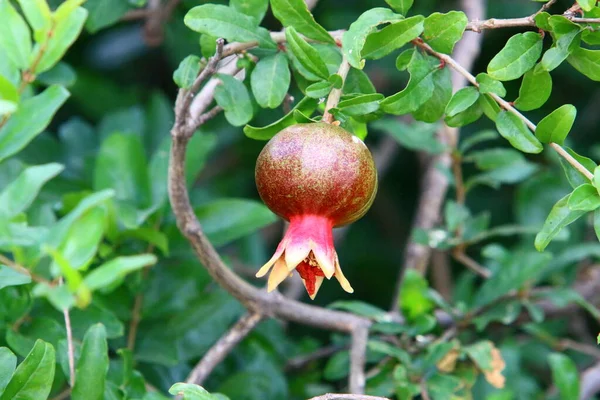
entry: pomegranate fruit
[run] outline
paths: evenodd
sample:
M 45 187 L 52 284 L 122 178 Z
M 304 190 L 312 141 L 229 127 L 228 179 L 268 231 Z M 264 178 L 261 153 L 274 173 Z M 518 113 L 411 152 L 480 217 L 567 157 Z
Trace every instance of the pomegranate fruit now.
M 377 189 L 377 174 L 371 153 L 362 141 L 340 127 L 325 123 L 310 123 L 291 126 L 276 134 L 266 145 L 257 159 L 255 175 L 258 192 L 265 204 L 275 213 L 290 223 L 272 258 L 258 272 L 256 277 L 262 277 L 270 271 L 267 288 L 271 292 L 296 269 L 301 278 L 311 299 L 315 297 L 324 279 L 335 276 L 344 290 L 352 294 L 353 289 L 341 270 L 333 242 L 333 228 L 351 223 L 362 217 L 372 205 Z

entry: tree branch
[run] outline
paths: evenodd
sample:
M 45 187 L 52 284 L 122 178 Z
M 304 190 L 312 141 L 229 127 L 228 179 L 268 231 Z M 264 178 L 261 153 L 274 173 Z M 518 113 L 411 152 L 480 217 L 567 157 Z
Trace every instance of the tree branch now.
M 598 363 L 587 369 L 582 373 L 580 383 L 580 400 L 589 400 L 593 398 L 596 394 L 600 392 L 600 363 Z
M 429 230 L 436 224 L 439 218 L 440 212 L 449 184 L 447 177 L 442 171 L 451 167 L 451 150 L 432 157 L 427 163 L 421 185 L 422 189 L 416 214 L 413 224 L 413 230 Z M 424 274 L 428 266 L 431 254 L 431 247 L 409 241 L 405 250 L 405 256 L 399 272 L 395 290 L 391 305 L 392 311 L 397 308 L 404 271 L 408 268 L 413 268 Z M 466 34 L 456 46 L 455 52 L 457 59 L 461 59 L 461 64 L 470 69 L 480 51 L 481 35 Z M 467 0 L 462 0 L 461 4 L 463 9 L 470 19 L 479 20 L 485 15 L 485 6 L 482 0 L 471 1 Z M 459 130 L 444 125 L 438 134 L 440 141 L 451 149 L 455 147 L 458 141 Z M 453 85 L 453 91 L 457 91 L 467 83 L 461 75 L 454 73 L 452 77 Z
M 248 335 L 251 331 L 262 319 L 262 315 L 255 313 L 247 313 L 237 321 L 234 326 L 213 345 L 194 368 L 186 380 L 187 383 L 201 385 L 219 363 L 222 362 L 232 349 L 243 339 Z
M 349 388 L 350 392 L 359 394 L 364 393 L 366 382 L 365 374 L 364 370 L 366 361 L 366 353 L 369 330 L 369 326 L 356 327 L 352 333 L 352 338 L 350 352 L 350 377 Z
M 365 350 L 366 344 L 365 336 L 368 332 L 369 320 L 349 313 L 308 305 L 286 298 L 277 292 L 267 293 L 246 282 L 226 266 L 213 246 L 204 233 L 191 204 L 185 178 L 185 161 L 188 142 L 197 126 L 191 121 L 202 121 L 200 117 L 212 101 L 217 79 L 211 79 L 191 102 L 192 91 L 180 90 L 176 102 L 176 114 L 175 123 L 171 131 L 172 143 L 169 164 L 168 189 L 170 201 L 179 229 L 188 240 L 197 256 L 214 280 L 248 309 L 250 313 L 263 315 L 267 317 L 276 317 L 324 329 L 346 332 L 353 335 L 354 351 L 353 361 L 354 367 L 350 376 L 349 386 L 358 389 L 364 386 L 364 372 L 359 370 L 364 361 L 364 355 L 360 357 L 359 352 Z M 215 60 L 222 58 L 222 46 L 217 46 L 217 52 L 196 80 L 202 82 L 217 71 Z M 223 73 L 234 73 L 238 69 L 224 65 L 218 72 Z

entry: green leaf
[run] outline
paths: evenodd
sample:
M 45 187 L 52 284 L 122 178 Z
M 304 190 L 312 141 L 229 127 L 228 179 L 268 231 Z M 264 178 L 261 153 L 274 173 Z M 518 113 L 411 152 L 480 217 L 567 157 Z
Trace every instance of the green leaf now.
M 193 8 L 187 13 L 184 19 L 185 24 L 194 31 L 213 36 L 223 38 L 230 42 L 251 42 L 256 41 L 260 47 L 275 49 L 277 46 L 270 36 L 269 32 L 264 28 L 258 27 L 256 22 L 253 18 L 239 12 L 234 9 L 223 5 L 213 4 L 204 4 Z
M 493 371 L 493 363 L 492 351 L 494 347 L 493 343 L 487 340 L 463 347 L 463 351 L 469 356 L 477 366 L 479 368 L 483 371 Z
M 318 51 L 305 41 L 296 31 L 293 26 L 291 26 L 285 30 L 287 45 L 299 62 L 311 73 L 323 79 L 328 79 L 329 73 L 327 66 L 320 56 Z
M 369 340 L 367 344 L 368 350 L 378 353 L 384 354 L 396 358 L 404 364 L 409 364 L 410 360 L 410 356 L 406 351 L 399 347 L 395 347 L 388 343 L 382 341 L 376 340 Z
M 120 0 L 86 0 L 83 4 L 89 12 L 89 17 L 85 25 L 87 30 L 91 33 L 94 33 L 104 28 L 112 25 L 118 22 L 121 18 L 130 8 L 128 2 Z
M 6 287 L 10 286 L 14 286 L 27 284 L 31 282 L 31 278 L 30 276 L 16 271 L 4 265 L 0 264 L 0 290 Z M 0 361 L 2 354 L 0 350 Z M 0 389 L 1 391 L 1 380 L 0 378 Z M 2 365 L 0 362 L 0 368 Z M 1 378 L 1 370 L 0 372 L 0 376 Z
M 252 17 L 258 25 L 261 22 L 265 15 L 269 4 L 269 0 L 230 0 L 229 5 L 234 9 L 239 12 Z
M 287 127 L 295 124 L 296 122 L 294 118 L 294 111 L 299 111 L 306 115 L 312 114 L 317 107 L 318 103 L 318 100 L 309 97 L 305 97 L 287 114 L 285 116 L 269 125 L 264 127 L 253 127 L 248 125 L 244 127 L 244 132 L 247 137 L 257 140 L 268 140 L 280 131 Z
M 30 25 L 35 31 L 46 31 L 50 26 L 52 22 L 52 14 L 49 6 L 46 0 L 19 0 L 19 5 Z
M 555 45 L 544 53 L 541 63 L 542 68 L 550 72 L 559 66 L 574 50 L 578 48 L 581 40 L 581 34 L 579 30 L 576 30 L 561 36 L 556 40 Z
M 479 91 L 481 94 L 492 93 L 496 94 L 501 97 L 504 97 L 506 94 L 506 90 L 501 82 L 495 79 L 491 78 L 487 73 L 481 73 L 477 75 L 476 79 L 479 84 Z
M 566 355 L 559 353 L 553 353 L 548 356 L 548 360 L 552 373 L 553 380 L 559 391 L 561 399 L 579 399 L 580 390 L 579 373 L 575 363 Z M 582 0 L 578 0 L 580 4 Z
M 600 195 L 597 190 L 593 185 L 589 184 L 583 184 L 574 190 L 569 197 L 568 202 L 568 206 L 571 210 L 578 211 L 592 211 L 600 207 Z
M 497 117 L 496 126 L 500 134 L 514 147 L 526 153 L 531 153 L 535 154 L 539 153 L 543 150 L 543 146 L 518 116 L 508 111 L 501 111 Z
M 358 19 L 350 25 L 349 29 L 344 34 L 342 40 L 342 51 L 348 61 L 354 68 L 361 69 L 365 66 L 365 61 L 362 55 L 363 48 L 368 36 L 376 30 L 377 26 L 382 24 L 394 22 L 402 19 L 402 15 L 396 14 L 386 8 L 373 8 L 360 15 Z
M 573 105 L 567 104 L 560 107 L 544 118 L 540 122 L 537 126 L 535 134 L 542 143 L 556 143 L 562 145 L 564 141 L 571 129 L 575 120 L 577 112 L 576 108 Z
M 565 160 L 561 156 L 559 159 L 562 166 L 565 172 L 567 178 L 571 186 L 575 188 L 579 186 L 584 183 L 589 183 L 589 179 Z M 597 165 L 594 161 L 589 158 L 580 155 L 568 147 L 563 147 L 566 151 L 589 171 L 593 173 Z
M 549 99 L 552 89 L 552 79 L 550 73 L 540 68 L 535 68 L 525 73 L 519 92 L 519 97 L 515 100 L 514 104 L 516 108 L 522 111 L 528 111 L 536 109 L 542 106 Z
M 327 380 L 334 381 L 339 380 L 348 376 L 349 372 L 349 367 L 350 363 L 349 352 L 346 350 L 337 353 L 330 358 L 327 362 L 324 368 L 323 373 L 323 377 Z
M 216 246 L 220 246 L 245 236 L 259 229 L 276 221 L 275 215 L 265 206 L 261 203 L 255 201 L 242 199 L 220 199 L 195 208 L 195 212 L 201 223 L 204 231 L 209 238 Z
M 379 110 L 380 101 L 385 97 L 381 94 L 375 93 L 377 94 L 371 94 L 359 95 L 347 100 L 344 100 L 339 103 L 337 108 L 345 114 L 349 116 L 359 116 L 369 114 Z
M 535 15 L 534 20 L 536 24 L 536 26 L 542 30 L 547 31 L 552 31 L 552 28 L 549 23 L 549 19 L 551 16 L 550 14 L 544 11 L 539 13 Z
M 600 50 L 591 50 L 577 47 L 567 59 L 570 64 L 577 70 L 589 78 L 595 81 L 600 81 Z
M 541 277 L 544 267 L 548 262 L 551 257 L 549 254 L 541 254 L 534 251 L 521 251 L 500 261 L 501 265 L 490 278 L 486 280 L 477 292 L 473 296 L 475 306 L 480 307 L 487 305 L 513 290 L 519 289 L 524 285 L 529 284 L 533 284 Z
M 423 31 L 424 16 L 415 16 L 395 22 L 394 22 L 380 30 L 369 35 L 368 36 L 361 52 L 362 57 L 369 59 L 378 59 L 383 57 L 400 48 L 412 40 L 418 37 Z
M 442 118 L 448 103 L 452 96 L 452 86 L 450 68 L 442 68 L 433 72 L 432 77 L 434 84 L 434 90 L 431 98 L 424 103 L 420 108 L 413 112 L 413 116 L 416 120 L 431 123 L 437 122 Z
M 445 118 L 445 122 L 448 126 L 453 127 L 461 127 L 467 125 L 476 121 L 482 116 L 483 110 L 480 102 L 476 100 L 476 102 L 465 110 L 458 113 L 452 116 L 448 116 Z
M 455 201 L 449 200 L 446 204 L 444 208 L 444 217 L 448 231 L 453 232 L 470 217 L 470 213 L 468 209 L 464 205 L 456 203 Z
M 590 11 L 596 6 L 597 0 L 577 0 L 577 2 L 581 8 L 585 11 Z M 578 396 L 567 396 L 569 397 L 564 397 L 567 398 L 575 398 Z M 561 393 L 562 395 L 562 390 Z
M 400 14 L 405 15 L 406 15 L 412 6 L 414 1 L 415 0 L 385 0 L 388 5 L 393 9 Z
M 193 55 L 189 55 L 181 61 L 178 67 L 173 74 L 173 79 L 176 85 L 181 88 L 189 89 L 192 85 L 199 73 L 201 68 L 201 58 L 197 56 Z
M 9 115 L 13 113 L 17 110 L 18 106 L 16 102 L 0 99 L 0 116 Z
M 151 197 L 149 177 L 147 171 L 147 162 L 140 138 L 131 134 L 114 133 L 103 141 L 95 161 L 93 190 L 99 190 L 111 188 L 115 190 L 115 199 L 136 204 L 141 207 L 149 205 Z
M 18 178 L 5 187 L 0 194 L 0 215 L 10 219 L 20 213 L 28 209 L 37 196 L 43 185 L 63 171 L 64 167 L 56 163 L 53 163 L 26 168 L 18 177 Z
M 328 81 L 321 81 L 312 84 L 307 87 L 305 91 L 307 96 L 311 98 L 318 99 L 327 97 L 327 96 L 334 87 L 332 83 Z
M 64 62 L 59 62 L 50 69 L 48 71 L 44 72 L 37 76 L 37 81 L 43 84 L 48 86 L 53 85 L 60 85 L 65 87 L 69 87 L 73 86 L 77 79 L 76 71 L 68 64 Z
M 382 109 L 387 113 L 397 115 L 401 115 L 415 111 L 432 97 L 434 89 L 434 84 L 432 74 L 435 70 L 430 64 L 419 52 L 415 52 L 408 69 L 410 73 L 410 79 L 405 89 L 400 92 L 388 97 L 381 102 Z
M 437 12 L 432 14 L 426 18 L 424 25 L 423 39 L 436 51 L 447 54 L 451 54 L 455 45 L 461 38 L 464 32 L 468 22 L 467 16 L 462 11 L 452 11 L 445 14 Z
M 569 209 L 568 204 L 570 194 L 560 199 L 555 205 L 554 205 L 547 218 L 540 232 L 536 235 L 535 242 L 535 246 L 538 251 L 543 251 L 556 235 L 564 228 L 585 214 L 585 211 L 576 211 Z
M 489 129 L 490 130 L 484 130 L 476 133 L 472 135 L 467 138 L 461 137 L 461 141 L 459 146 L 459 150 L 462 154 L 466 154 L 470 150 L 476 145 L 490 140 L 496 140 L 499 136 L 497 131 Z
M 386 316 L 386 311 L 382 309 L 361 301 L 346 301 L 338 300 L 328 305 L 328 308 L 341 310 L 346 311 L 369 318 L 375 320 L 385 320 L 389 317 Z
M 28 399 L 46 399 L 50 392 L 54 378 L 55 368 L 55 351 L 51 344 L 38 339 L 34 346 L 25 359 L 17 368 L 6 388 L 0 397 L 0 400 Z
M 96 304 L 92 303 L 86 309 L 72 309 L 70 312 L 71 323 L 74 337 L 82 338 L 88 330 L 92 328 L 96 324 L 102 324 L 106 330 L 106 335 L 108 339 L 115 339 L 123 336 L 124 332 L 124 325 L 112 311 Z
M 452 117 L 459 113 L 464 111 L 476 103 L 480 95 L 478 90 L 474 87 L 470 86 L 461 89 L 454 94 L 451 99 L 446 108 L 445 113 L 448 117 Z
M 121 279 L 126 275 L 132 272 L 154 264 L 158 261 L 155 255 L 149 254 L 142 254 L 135 256 L 124 256 L 118 257 L 99 266 L 85 276 L 84 281 L 85 285 L 92 291 L 110 286 L 117 281 Z
M 6 347 L 0 347 L 0 393 L 2 393 L 10 380 L 15 371 L 16 366 L 17 362 L 17 357 L 13 354 L 11 350 Z
M 596 209 L 594 212 L 593 217 L 593 223 L 594 231 L 598 240 L 600 241 L 600 209 Z
M 402 311 L 403 314 L 409 319 L 414 319 L 419 316 L 428 313 L 433 309 L 435 305 L 428 295 L 429 287 L 427 280 L 418 272 L 413 269 L 406 269 L 403 281 L 398 305 Z
M 67 18 L 79 7 L 86 1 L 84 0 L 65 0 L 57 7 L 52 16 L 53 20 L 59 22 Z
M 89 329 L 84 336 L 81 350 L 81 354 L 76 366 L 75 383 L 71 395 L 72 400 L 104 400 L 104 393 L 105 381 L 109 366 L 108 349 L 105 327 L 101 324 L 96 324 Z
M 58 63 L 59 60 L 64 56 L 66 52 L 79 36 L 87 17 L 88 13 L 84 8 L 77 8 L 65 18 L 56 22 L 52 36 L 48 38 L 46 44 L 36 44 L 33 53 L 33 60 L 40 56 L 40 60 L 33 72 L 36 74 L 49 70 Z
M 412 150 L 425 151 L 434 154 L 438 154 L 444 151 L 444 147 L 437 139 L 435 135 L 436 131 L 436 125 L 431 124 L 419 123 L 408 125 L 400 121 L 393 119 L 382 119 L 373 123 L 371 128 L 383 131 L 391 136 L 395 139 L 403 146 Z
M 336 43 L 331 36 L 322 26 L 317 23 L 308 9 L 304 0 L 271 0 L 270 3 L 274 15 L 282 24 L 285 28 L 292 26 L 299 32 L 309 38 L 318 41 L 329 43 Z
M 406 50 L 405 50 L 399 54 L 397 58 L 395 63 L 396 69 L 400 70 L 398 71 L 403 71 L 407 69 L 413 57 L 415 50 L 414 48 L 410 48 Z
M 106 226 L 106 210 L 101 206 L 91 209 L 82 215 L 69 230 L 67 235 L 59 250 L 62 255 L 74 269 L 85 269 L 94 258 L 104 234 Z
M 224 74 L 218 74 L 217 76 L 221 83 L 216 87 L 214 95 L 217 104 L 223 108 L 227 121 L 234 126 L 242 126 L 249 122 L 253 116 L 253 108 L 250 96 L 246 87 L 241 81 L 230 75 Z
M 502 110 L 495 100 L 487 93 L 480 96 L 479 100 L 479 104 L 483 112 L 491 121 L 496 122 L 497 117 L 501 110 Z
M 287 59 L 283 53 L 278 53 L 274 55 L 265 57 L 258 62 L 251 75 L 251 85 L 254 96 L 259 105 L 264 108 L 276 108 L 282 103 L 288 91 L 291 78 Z
M 61 86 L 54 85 L 47 88 L 41 93 L 20 103 L 19 108 L 8 120 L 8 121 L 0 130 L 0 161 L 18 152 L 47 127 L 57 110 L 66 100 L 69 96 L 69 92 Z
M 216 398 L 203 388 L 200 386 L 194 384 L 180 383 L 176 383 L 169 389 L 169 393 L 173 395 L 179 395 L 183 396 L 183 400 L 216 400 Z
M 56 248 L 60 247 L 63 243 L 73 225 L 87 212 L 93 208 L 105 202 L 114 197 L 115 193 L 111 188 L 100 192 L 93 193 L 82 199 L 72 211 L 61 219 L 49 232 L 44 241 L 51 247 Z
M 487 73 L 493 78 L 502 81 L 517 79 L 534 66 L 541 54 L 543 42 L 541 35 L 535 32 L 527 32 L 514 35 L 507 42 L 505 46 L 490 62 L 487 69 Z
M 9 0 L 4 0 L 0 2 L 0 21 L 3 21 L 0 25 L 0 48 L 3 48 L 7 57 L 20 69 L 25 69 L 29 67 L 30 57 L 32 51 L 31 34 L 29 28 L 24 20 L 11 4 Z
M 15 85 L 10 81 L 1 75 L 0 76 L 0 98 L 10 102 L 17 103 L 19 102 L 19 94 L 17 89 Z

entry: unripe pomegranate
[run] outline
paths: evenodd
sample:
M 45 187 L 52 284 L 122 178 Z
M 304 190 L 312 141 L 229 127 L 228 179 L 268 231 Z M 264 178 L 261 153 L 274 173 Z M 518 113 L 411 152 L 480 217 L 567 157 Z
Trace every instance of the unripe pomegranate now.
M 341 270 L 333 242 L 333 228 L 351 223 L 362 217 L 372 205 L 377 189 L 377 174 L 371 153 L 362 141 L 338 126 L 325 123 L 311 123 L 291 126 L 281 131 L 268 142 L 257 159 L 255 175 L 258 192 L 265 204 L 275 213 L 289 222 L 289 226 L 273 257 L 258 271 L 257 277 L 261 277 L 271 270 L 268 281 L 268 291 L 274 290 L 295 269 L 299 274 L 311 299 L 315 297 L 324 279 L 335 276 L 344 290 L 352 294 L 353 289 Z

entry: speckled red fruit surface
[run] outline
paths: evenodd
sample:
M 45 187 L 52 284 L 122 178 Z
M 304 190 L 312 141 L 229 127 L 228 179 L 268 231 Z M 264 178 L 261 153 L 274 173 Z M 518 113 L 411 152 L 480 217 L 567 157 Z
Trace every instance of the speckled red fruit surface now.
M 332 228 L 355 222 L 366 213 L 373 202 L 377 189 L 377 174 L 371 153 L 360 139 L 335 125 L 323 123 L 311 123 L 291 126 L 281 131 L 268 142 L 258 157 L 255 176 L 258 192 L 265 204 L 276 214 L 290 222 L 289 227 L 272 258 L 256 274 L 260 277 L 271 271 L 268 282 L 268 291 L 273 290 L 295 270 L 299 273 L 310 297 L 314 299 L 324 279 L 335 276 L 345 291 L 352 293 L 352 288 L 342 272 L 333 243 Z

